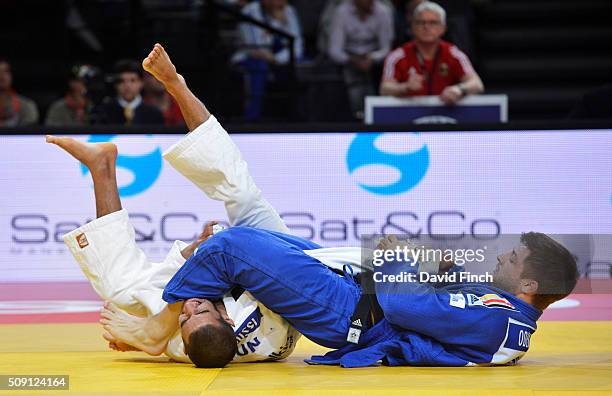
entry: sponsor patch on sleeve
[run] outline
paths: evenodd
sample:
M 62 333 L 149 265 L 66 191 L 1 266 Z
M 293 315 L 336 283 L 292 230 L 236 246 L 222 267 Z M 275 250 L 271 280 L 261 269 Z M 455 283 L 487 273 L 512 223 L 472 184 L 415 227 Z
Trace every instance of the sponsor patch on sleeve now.
M 456 294 L 451 293 L 450 296 L 449 304 L 452 306 L 463 309 L 465 308 L 466 302 L 464 295 L 460 293 L 456 293 Z
M 89 244 L 85 234 L 83 233 L 76 235 L 76 240 L 80 248 L 82 249 L 88 246 Z
M 490 293 L 482 296 L 479 299 L 483 306 L 491 308 L 502 308 L 514 310 L 516 309 L 508 300 L 494 293 Z

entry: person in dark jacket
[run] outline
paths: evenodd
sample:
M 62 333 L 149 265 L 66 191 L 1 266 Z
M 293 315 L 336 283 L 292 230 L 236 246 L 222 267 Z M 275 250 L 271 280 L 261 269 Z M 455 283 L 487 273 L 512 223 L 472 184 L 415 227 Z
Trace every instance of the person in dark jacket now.
M 117 62 L 114 69 L 115 75 L 114 85 L 116 94 L 115 98 L 107 98 L 99 105 L 94 108 L 92 113 L 91 120 L 93 124 L 132 125 L 164 125 L 164 118 L 160 110 L 154 106 L 144 103 L 141 94 L 143 86 L 142 74 L 142 70 L 138 62 L 130 60 L 122 60 Z

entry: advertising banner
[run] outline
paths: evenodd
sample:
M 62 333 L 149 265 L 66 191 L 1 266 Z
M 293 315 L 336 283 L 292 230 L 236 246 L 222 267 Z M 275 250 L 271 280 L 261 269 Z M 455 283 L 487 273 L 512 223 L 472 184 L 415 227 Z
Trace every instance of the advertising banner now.
M 294 235 L 313 240 L 324 246 L 359 246 L 362 234 L 504 234 L 534 231 L 558 234 L 612 234 L 612 130 L 576 130 L 572 131 L 546 131 L 391 133 L 283 133 L 231 135 L 248 163 L 253 177 L 265 196 L 281 215 Z M 86 168 L 57 147 L 44 143 L 44 136 L 1 136 L 3 150 L 0 157 L 0 282 L 41 281 L 83 281 L 84 277 L 63 243 L 61 236 L 95 217 L 95 204 L 91 178 Z M 117 168 L 121 199 L 134 224 L 139 245 L 152 260 L 162 260 L 175 239 L 191 241 L 209 220 L 226 221 L 223 204 L 211 200 L 162 160 L 162 152 L 180 139 L 180 135 L 82 135 L 75 138 L 84 141 L 113 141 L 119 148 Z

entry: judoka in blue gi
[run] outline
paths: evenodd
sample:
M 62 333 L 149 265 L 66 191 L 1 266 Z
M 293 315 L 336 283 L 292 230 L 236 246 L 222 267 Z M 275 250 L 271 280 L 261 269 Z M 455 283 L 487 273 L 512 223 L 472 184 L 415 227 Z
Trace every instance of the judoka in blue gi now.
M 459 284 L 436 289 L 432 285 L 415 282 L 384 282 L 376 284 L 376 296 L 385 318 L 361 335 L 358 345 L 347 341 L 352 315 L 362 292 L 351 276 L 338 276 L 302 250 L 317 248 L 312 243 L 292 236 L 247 228 L 234 228 L 225 231 L 207 241 L 166 286 L 163 297 L 170 304 L 197 296 L 215 299 L 233 285 L 238 284 L 250 291 L 255 298 L 290 322 L 299 332 L 320 345 L 340 349 L 321 357 L 314 357 L 308 362 L 326 364 L 340 364 L 345 367 L 368 366 L 382 360 L 390 365 L 441 365 L 462 366 L 480 364 L 505 364 L 515 362 L 527 351 L 532 333 L 536 330 L 536 322 L 545 307 L 572 291 L 577 277 L 574 259 L 567 250 L 544 234 L 528 233 L 522 237 L 523 244 L 498 259 L 494 286 L 475 284 Z M 391 261 L 381 267 L 385 274 L 416 273 L 419 267 Z M 381 248 L 391 249 L 400 242 L 391 236 L 381 242 Z M 538 288 L 548 288 L 553 294 L 538 294 Z
M 236 353 L 236 341 L 231 328 L 214 304 L 234 287 L 241 287 L 269 309 L 285 319 L 302 334 L 318 344 L 335 350 L 323 356 L 312 357 L 308 363 L 339 364 L 345 367 L 369 366 L 379 362 L 390 365 L 438 365 L 459 366 L 509 364 L 517 361 L 526 353 L 539 316 L 548 305 L 568 295 L 575 287 L 577 276 L 576 262 L 570 252 L 548 236 L 538 233 L 524 234 L 519 245 L 510 252 L 499 256 L 493 285 L 463 284 L 435 287 L 417 282 L 384 282 L 376 284 L 375 297 L 383 315 L 372 327 L 359 326 L 353 319 L 365 292 L 348 271 L 340 275 L 322 263 L 321 247 L 310 241 L 282 233 L 247 227 L 232 227 L 207 239 L 176 273 L 164 290 L 163 298 L 168 304 L 159 314 L 146 319 L 136 318 L 108 304 L 102 313 L 102 325 L 115 339 L 154 355 L 164 350 L 170 336 L 180 327 L 186 349 L 202 345 L 206 352 L 193 361 L 198 367 L 224 367 Z M 389 260 L 380 268 L 387 275 L 421 272 L 421 266 Z M 380 242 L 379 249 L 391 249 L 404 243 L 391 235 Z M 456 267 L 444 264 L 436 272 L 458 271 Z

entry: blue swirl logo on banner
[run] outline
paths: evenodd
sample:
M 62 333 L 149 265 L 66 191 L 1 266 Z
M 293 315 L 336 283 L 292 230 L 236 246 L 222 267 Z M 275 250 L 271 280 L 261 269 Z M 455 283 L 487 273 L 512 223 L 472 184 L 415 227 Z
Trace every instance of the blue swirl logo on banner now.
M 151 152 L 141 156 L 129 156 L 119 154 L 117 158 L 117 168 L 122 168 L 127 170 L 133 174 L 134 178 L 129 185 L 119 186 L 119 192 L 120 196 L 125 197 L 133 196 L 142 193 L 152 186 L 159 176 L 161 172 L 162 164 L 162 156 L 159 147 Z M 92 143 L 105 142 L 110 142 L 118 135 L 91 135 L 88 141 Z M 81 171 L 83 175 L 87 175 L 90 171 L 81 163 Z M 147 135 L 148 139 L 153 135 Z
M 427 147 L 424 143 L 417 151 L 395 153 L 383 151 L 375 145 L 376 141 L 385 134 L 383 133 L 359 133 L 352 142 L 347 152 L 346 160 L 349 173 L 352 174 L 360 168 L 375 165 L 393 168 L 399 173 L 399 178 L 395 181 L 382 185 L 376 185 L 373 183 L 365 183 L 357 182 L 360 187 L 372 193 L 382 195 L 393 195 L 403 193 L 408 191 L 417 185 L 424 177 L 429 166 L 429 152 Z M 419 132 L 413 135 L 419 135 Z

